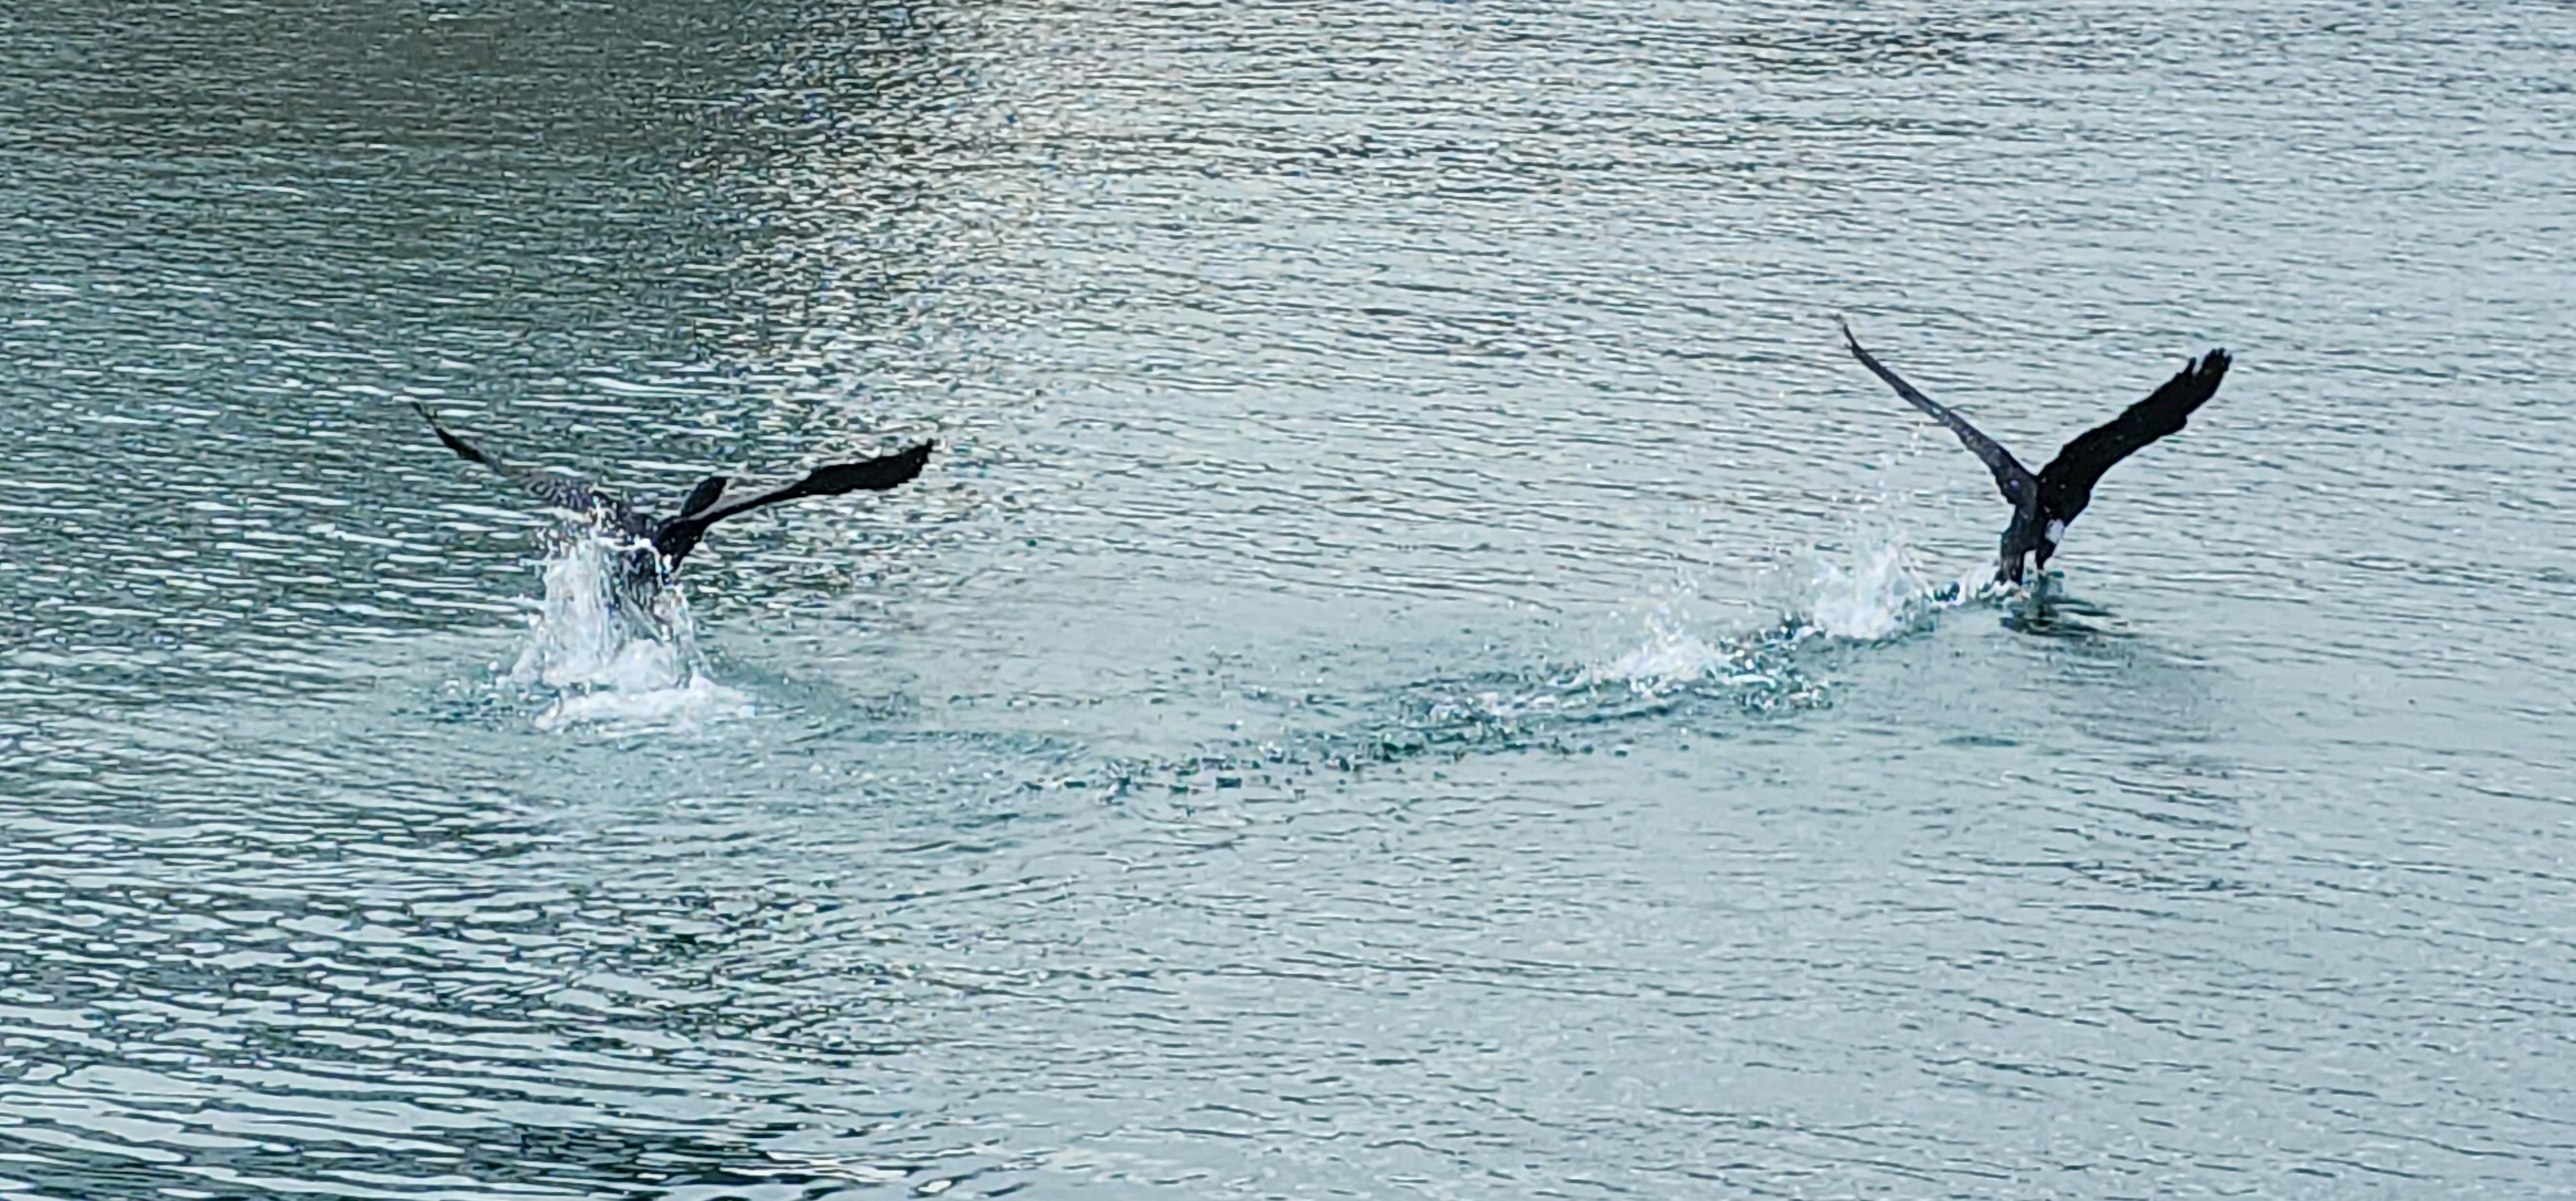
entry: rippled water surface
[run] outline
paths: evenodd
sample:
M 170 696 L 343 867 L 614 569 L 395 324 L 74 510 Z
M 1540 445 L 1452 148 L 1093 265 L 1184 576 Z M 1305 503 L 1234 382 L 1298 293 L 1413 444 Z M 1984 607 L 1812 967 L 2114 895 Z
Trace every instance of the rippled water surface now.
M 2576 1192 L 2576 492 L 2564 351 L 2576 337 L 2576 15 L 2562 6 L 1049 5 L 286 3 L 10 5 L 0 24 L 0 1020 L 0 1195 L 19 1197 L 1693 1196 L 2527 1198 Z M 644 638 L 600 608 L 604 549 L 437 446 L 406 400 L 534 463 L 582 470 L 663 512 L 702 473 L 761 480 L 935 436 L 941 450 L 913 487 L 772 510 L 720 527 Z M 1833 316 L 2033 461 L 2215 344 L 2240 356 L 2216 402 L 2107 480 L 2062 557 L 2053 605 L 1977 592 L 2005 515 L 1981 469 L 1841 353 Z

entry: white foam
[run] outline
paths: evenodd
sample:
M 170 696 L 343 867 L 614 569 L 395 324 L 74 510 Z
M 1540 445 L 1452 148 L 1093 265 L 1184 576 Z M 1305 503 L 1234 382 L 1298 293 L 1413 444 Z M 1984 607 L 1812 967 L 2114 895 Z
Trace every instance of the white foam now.
M 675 588 L 661 588 L 645 606 L 619 596 L 614 587 L 618 562 L 632 547 L 593 532 L 576 535 L 545 565 L 545 600 L 531 622 L 530 635 L 505 682 L 523 692 L 553 695 L 535 724 L 549 730 L 579 725 L 603 725 L 621 731 L 643 728 L 693 728 L 707 721 L 750 714 L 750 699 L 711 680 L 694 640 L 694 628 L 683 595 Z
M 558 730 L 576 726 L 599 727 L 610 733 L 668 730 L 693 731 L 708 721 L 752 716 L 754 709 L 747 697 L 702 675 L 692 675 L 683 684 L 640 691 L 591 691 L 566 694 L 534 719 L 539 729 Z
M 1611 661 L 1587 668 L 1573 681 L 1579 685 L 1618 683 L 1641 695 L 1658 695 L 1711 683 L 1765 695 L 1804 687 L 1790 648 L 1810 638 L 1825 637 L 1865 641 L 1887 640 L 1924 626 L 1937 611 L 1979 594 L 1972 577 L 1937 589 L 1918 566 L 1900 530 L 1857 522 L 1841 550 L 1817 550 L 1811 555 L 1813 570 L 1806 590 L 1781 606 L 1789 610 L 1778 623 L 1703 637 L 1680 612 L 1690 588 L 1658 598 L 1646 614 L 1643 642 Z
M 1868 641 L 1889 638 L 1909 628 L 1920 618 L 1933 593 L 1932 585 L 1917 567 L 1901 532 L 1882 530 L 1866 533 L 1856 532 L 1842 557 L 1821 552 L 1816 555 L 1813 587 L 1808 608 L 1808 623 L 1820 632 L 1837 637 Z
M 1646 616 L 1646 637 L 1640 645 L 1607 664 L 1586 669 L 1578 683 L 1623 683 L 1639 693 L 1657 693 L 1727 673 L 1738 658 L 1732 650 L 1711 644 L 1686 628 L 1668 607 L 1659 606 Z

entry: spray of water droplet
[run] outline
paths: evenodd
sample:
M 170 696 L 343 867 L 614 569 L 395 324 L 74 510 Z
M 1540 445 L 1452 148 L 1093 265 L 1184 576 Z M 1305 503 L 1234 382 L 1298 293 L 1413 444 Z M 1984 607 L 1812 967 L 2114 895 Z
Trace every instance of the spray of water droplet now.
M 1819 551 L 1815 558 L 1815 571 L 1806 618 L 1811 626 L 1825 635 L 1864 641 L 1884 640 L 1911 629 L 1926 616 L 1925 603 L 1932 598 L 1933 587 L 1916 565 L 1901 531 L 1883 529 L 1855 535 L 1841 554 Z
M 1659 604 L 1645 615 L 1646 636 L 1641 644 L 1610 662 L 1586 670 L 1580 683 L 1620 683 L 1639 693 L 1661 693 L 1727 674 L 1740 658 L 1741 646 L 1726 640 L 1714 645 L 1690 630 L 1671 606 Z
M 1646 614 L 1643 642 L 1613 660 L 1585 670 L 1580 684 L 1617 683 L 1642 696 L 1720 687 L 1761 708 L 1813 700 L 1819 687 L 1802 671 L 1799 645 L 1818 638 L 1873 642 L 1902 636 L 1927 626 L 1939 611 L 1979 594 L 1967 581 L 1937 586 L 1921 571 L 1900 529 L 1857 520 L 1841 546 L 1815 550 L 1807 586 L 1776 624 L 1707 637 L 1693 628 L 1670 597 L 1656 602 Z
M 509 687 L 546 704 L 535 723 L 544 730 L 593 725 L 615 732 L 692 728 L 711 720 L 750 714 L 748 698 L 711 680 L 684 597 L 677 587 L 665 587 L 637 597 L 618 587 L 618 564 L 633 547 L 592 531 L 569 537 L 545 566 L 545 597 L 520 654 L 504 681 Z

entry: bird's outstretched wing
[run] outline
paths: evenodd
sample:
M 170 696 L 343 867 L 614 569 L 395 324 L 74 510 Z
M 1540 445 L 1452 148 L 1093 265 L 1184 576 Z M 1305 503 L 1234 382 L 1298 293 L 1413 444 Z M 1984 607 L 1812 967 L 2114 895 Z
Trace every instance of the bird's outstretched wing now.
M 694 515 L 708 508 L 718 499 L 729 482 L 726 477 L 712 476 L 701 480 L 688 495 L 675 516 L 686 517 Z
M 2152 442 L 2184 429 L 2189 415 L 2214 395 L 2232 360 L 2227 350 L 2215 348 L 2118 416 L 2070 441 L 2038 475 L 2041 499 L 2051 516 L 2070 521 L 2088 504 L 2093 487 L 2113 465 Z
M 879 491 L 892 489 L 919 476 L 934 445 L 926 441 L 902 452 L 865 461 L 832 465 L 816 469 L 799 482 L 761 494 L 712 506 L 693 518 L 710 524 L 749 510 L 789 500 L 812 496 L 838 495 L 854 491 Z
M 2006 450 L 1951 410 L 1930 399 L 1880 362 L 1859 344 L 1846 323 L 1837 319 L 1849 350 L 1865 366 L 1908 402 L 1952 430 L 1963 444 L 1990 469 L 2005 499 L 2017 507 L 2028 503 L 2036 493 L 2039 481 Z
M 588 481 L 572 476 L 515 465 L 449 431 L 422 405 L 414 401 L 412 407 L 421 415 L 444 445 L 460 457 L 486 467 L 556 509 L 584 515 L 603 515 L 621 527 L 640 530 L 641 523 L 623 501 L 596 490 Z
M 696 545 L 708 527 L 731 516 L 776 503 L 807 497 L 837 495 L 854 491 L 881 491 L 895 488 L 920 475 L 934 445 L 927 441 L 901 452 L 864 461 L 821 467 L 794 484 L 760 494 L 695 510 L 688 509 L 659 525 L 652 537 L 667 560 L 676 563 Z

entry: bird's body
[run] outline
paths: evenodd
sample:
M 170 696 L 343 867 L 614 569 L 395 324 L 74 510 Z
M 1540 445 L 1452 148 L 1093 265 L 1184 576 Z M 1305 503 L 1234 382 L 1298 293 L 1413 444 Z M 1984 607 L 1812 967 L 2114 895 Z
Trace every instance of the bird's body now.
M 2021 583 L 2026 559 L 2033 559 L 2043 572 L 2071 522 L 2089 505 L 2093 489 L 2107 469 L 2136 451 L 2185 427 L 2189 415 L 2214 395 L 2232 360 L 2226 349 L 2213 349 L 2115 418 L 2069 442 L 2052 461 L 2035 474 L 2022 466 L 2008 451 L 1953 412 L 1924 395 L 1862 348 L 1846 324 L 1842 328 L 1849 351 L 1866 367 L 1911 404 L 1952 430 L 1966 447 L 1987 465 L 2014 514 L 2002 537 L 1996 578 L 1999 582 Z
M 588 518 L 603 531 L 624 537 L 629 542 L 619 562 L 617 589 L 628 598 L 646 598 L 658 590 L 714 523 L 750 510 L 801 497 L 888 490 L 916 478 L 933 447 L 926 441 L 894 455 L 818 468 L 795 484 L 719 505 L 728 481 L 725 477 L 705 477 L 694 487 L 675 514 L 662 518 L 650 517 L 577 477 L 514 465 L 448 431 L 423 405 L 413 405 L 443 443 L 461 458 L 483 465 L 555 508 Z

